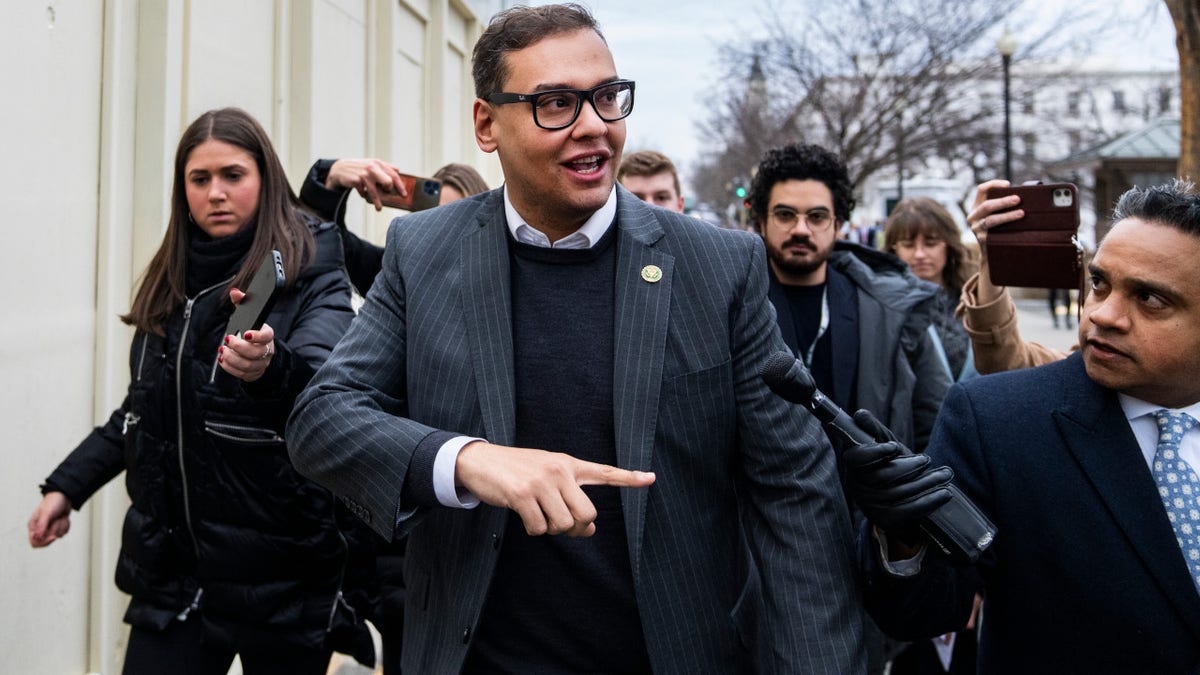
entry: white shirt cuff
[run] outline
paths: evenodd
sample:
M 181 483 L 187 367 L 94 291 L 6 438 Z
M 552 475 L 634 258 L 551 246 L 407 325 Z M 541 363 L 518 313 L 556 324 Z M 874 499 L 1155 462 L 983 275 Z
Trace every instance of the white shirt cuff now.
M 881 563 L 885 571 L 894 576 L 903 577 L 909 577 L 917 575 L 921 569 L 921 564 L 927 548 L 922 542 L 915 556 L 909 559 L 893 561 L 888 561 L 888 547 L 886 535 L 876 527 L 871 526 L 872 535 L 878 543 Z
M 479 438 L 459 436 L 446 441 L 438 450 L 435 458 L 433 470 L 433 485 L 435 494 L 440 504 L 451 508 L 472 509 L 479 505 L 479 500 L 467 490 L 457 487 L 455 483 L 455 470 L 457 457 L 462 448 L 469 443 L 484 440 Z

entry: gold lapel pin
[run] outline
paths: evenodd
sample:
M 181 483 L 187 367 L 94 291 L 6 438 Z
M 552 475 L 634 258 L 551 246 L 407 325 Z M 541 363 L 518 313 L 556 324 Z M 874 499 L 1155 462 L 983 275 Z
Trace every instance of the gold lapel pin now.
M 662 271 L 657 265 L 645 265 L 641 271 L 641 278 L 648 283 L 656 283 L 662 279 Z

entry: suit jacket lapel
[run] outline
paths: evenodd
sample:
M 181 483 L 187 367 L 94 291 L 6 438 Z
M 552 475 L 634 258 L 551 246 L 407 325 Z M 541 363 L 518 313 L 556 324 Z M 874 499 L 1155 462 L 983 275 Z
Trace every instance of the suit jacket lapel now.
M 480 209 L 475 228 L 465 236 L 461 244 L 462 302 L 485 437 L 491 442 L 510 446 L 515 441 L 515 387 L 513 370 L 512 317 L 509 278 L 510 266 L 502 192 L 497 190 L 489 204 Z
M 645 471 L 651 470 L 671 298 L 674 258 L 652 247 L 665 234 L 654 212 L 623 189 L 618 188 L 618 257 L 616 267 L 614 378 L 614 418 L 617 462 L 622 468 Z M 640 555 L 648 492 L 644 489 L 621 488 L 623 512 L 635 586 L 639 580 Z M 656 266 L 662 275 L 657 281 L 648 281 L 643 274 L 648 266 Z
M 1126 535 L 1137 555 L 1195 634 L 1200 640 L 1200 597 L 1191 579 L 1151 475 L 1115 394 L 1099 386 L 1086 375 L 1081 358 L 1075 354 L 1077 368 L 1071 372 L 1075 380 L 1067 383 L 1066 391 L 1079 393 L 1077 397 L 1066 402 L 1053 416 L 1069 451 Z M 1123 545 L 1114 541 L 1111 546 Z

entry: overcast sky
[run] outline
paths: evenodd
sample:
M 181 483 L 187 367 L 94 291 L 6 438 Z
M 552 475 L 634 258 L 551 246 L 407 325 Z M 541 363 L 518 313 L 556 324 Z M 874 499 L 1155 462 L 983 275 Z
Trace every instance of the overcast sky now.
M 722 42 L 762 33 L 756 14 L 762 0 L 689 0 L 685 3 L 671 0 L 578 0 L 594 12 L 612 49 L 619 75 L 637 81 L 635 110 L 628 122 L 627 150 L 656 149 L 670 155 L 680 167 L 686 183 L 692 165 L 704 148 L 695 124 L 706 116 L 702 97 L 716 70 L 716 45 Z M 1042 9 L 1068 4 L 1073 7 L 1095 6 L 1138 19 L 1121 25 L 1131 26 L 1135 34 L 1100 41 L 1104 51 L 1126 63 L 1135 61 L 1157 67 L 1176 68 L 1173 28 L 1165 8 L 1156 0 L 1039 0 L 1031 5 Z M 1157 11 L 1146 13 L 1149 5 L 1158 5 Z M 547 4 L 539 0 L 532 4 Z

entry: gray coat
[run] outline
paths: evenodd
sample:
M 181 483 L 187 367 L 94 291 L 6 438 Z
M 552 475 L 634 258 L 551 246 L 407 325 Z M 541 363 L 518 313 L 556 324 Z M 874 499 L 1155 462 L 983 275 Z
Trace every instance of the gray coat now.
M 951 383 L 928 333 L 938 289 L 936 285 L 920 280 L 896 257 L 865 247 L 839 242 L 829 260 L 830 266 L 851 281 L 856 290 L 858 332 L 856 405 L 874 412 L 908 446 L 920 452 L 927 446 L 940 405 Z

